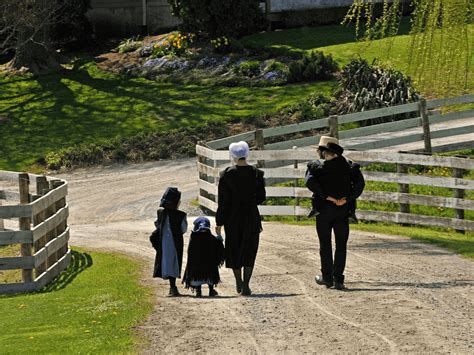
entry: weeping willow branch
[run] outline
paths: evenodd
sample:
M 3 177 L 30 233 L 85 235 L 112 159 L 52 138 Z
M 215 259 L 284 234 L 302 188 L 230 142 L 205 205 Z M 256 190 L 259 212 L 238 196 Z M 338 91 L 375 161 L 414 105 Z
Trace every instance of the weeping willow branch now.
M 468 24 L 473 23 L 473 0 L 411 0 L 412 9 L 411 18 L 410 44 L 408 48 L 408 71 L 420 89 L 426 92 L 451 93 L 457 93 L 469 89 L 470 62 L 472 58 Z M 355 0 L 342 23 L 346 24 L 351 22 L 355 24 L 357 38 L 364 41 L 371 42 L 378 39 L 391 38 L 388 42 L 390 47 L 398 31 L 404 4 L 402 0 L 383 0 L 382 12 L 375 14 L 375 6 L 376 0 Z

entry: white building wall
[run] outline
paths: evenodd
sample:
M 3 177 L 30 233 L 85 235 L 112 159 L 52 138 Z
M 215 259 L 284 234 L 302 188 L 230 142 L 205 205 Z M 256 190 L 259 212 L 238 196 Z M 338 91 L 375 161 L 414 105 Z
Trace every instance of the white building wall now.
M 352 5 L 353 0 L 271 0 L 271 12 L 278 12 L 292 10 L 299 10 L 319 8 L 340 7 L 346 7 Z

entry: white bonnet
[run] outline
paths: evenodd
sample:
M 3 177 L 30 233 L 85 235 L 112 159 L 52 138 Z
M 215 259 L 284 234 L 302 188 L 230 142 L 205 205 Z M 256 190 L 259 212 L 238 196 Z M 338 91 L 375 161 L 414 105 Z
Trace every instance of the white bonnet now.
M 247 158 L 249 154 L 249 148 L 248 144 L 244 141 L 234 143 L 230 144 L 229 149 L 229 151 L 230 157 L 234 159 Z

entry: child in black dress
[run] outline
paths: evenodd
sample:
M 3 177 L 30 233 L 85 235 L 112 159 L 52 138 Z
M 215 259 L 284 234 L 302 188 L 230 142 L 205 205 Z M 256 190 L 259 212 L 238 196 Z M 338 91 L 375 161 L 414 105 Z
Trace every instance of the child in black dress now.
M 176 278 L 179 278 L 181 274 L 183 251 L 183 235 L 187 229 L 186 213 L 178 210 L 181 196 L 181 192 L 175 187 L 169 187 L 165 192 L 160 202 L 160 207 L 157 211 L 157 219 L 155 223 L 156 230 L 150 235 L 150 241 L 156 252 L 155 262 L 153 276 L 169 280 L 170 287 L 169 296 L 179 296 L 179 292 L 176 286 Z
M 214 288 L 220 281 L 220 277 L 218 269 L 224 262 L 224 248 L 221 236 L 215 236 L 211 233 L 210 226 L 210 221 L 205 217 L 199 217 L 193 222 L 194 226 L 190 238 L 188 249 L 188 255 L 187 264 L 183 280 L 186 288 L 192 288 L 196 293 L 196 297 L 201 297 L 202 293 L 201 286 L 205 284 L 209 285 L 209 296 L 217 296 L 218 294 Z

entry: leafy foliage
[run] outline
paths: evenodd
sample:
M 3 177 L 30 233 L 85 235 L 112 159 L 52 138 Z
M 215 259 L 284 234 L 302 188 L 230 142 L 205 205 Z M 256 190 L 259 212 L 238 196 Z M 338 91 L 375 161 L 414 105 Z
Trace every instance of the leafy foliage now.
M 259 75 L 260 73 L 260 62 L 256 60 L 252 61 L 245 61 L 241 62 L 238 66 L 235 67 L 237 72 L 245 76 L 250 77 L 254 77 Z
M 338 114 L 344 114 L 390 106 L 408 103 L 418 100 L 419 96 L 416 90 L 415 90 L 409 77 L 405 77 L 402 72 L 391 69 L 386 69 L 374 65 L 370 65 L 366 60 L 360 59 L 355 59 L 342 69 L 339 79 L 339 87 L 335 109 Z M 370 121 L 376 123 L 396 120 L 396 117 L 385 117 Z
M 228 0 L 224 1 L 220 0 L 168 0 L 172 7 L 173 13 L 176 16 L 182 21 L 182 27 L 184 31 L 209 35 L 212 38 L 223 36 L 233 37 L 237 37 L 252 33 L 258 29 L 263 17 L 259 9 L 259 2 L 254 0 Z
M 469 31 L 468 26 L 473 21 L 473 2 L 465 0 L 415 0 L 410 3 L 414 7 L 411 16 L 411 29 L 410 44 L 407 48 L 410 60 L 409 73 L 417 82 L 422 89 L 433 92 L 433 88 L 437 88 L 438 93 L 458 93 L 466 89 L 470 72 L 470 64 L 471 56 Z M 400 0 L 383 0 L 383 13 L 379 16 L 374 13 L 375 1 L 355 0 L 350 8 L 343 23 L 355 22 L 357 37 L 361 31 L 360 27 L 365 23 L 363 39 L 370 40 L 394 36 L 398 31 L 404 3 Z M 387 53 L 390 53 L 392 41 L 388 41 Z
M 321 80 L 327 80 L 332 78 L 334 74 L 338 69 L 338 65 L 333 59 L 331 55 L 325 55 L 321 52 L 317 51 L 312 51 L 308 54 L 305 54 L 302 59 L 294 61 L 289 65 L 289 74 L 288 78 L 289 82 L 297 82 Z
M 93 31 L 90 23 L 86 16 L 86 12 L 91 8 L 91 0 L 55 0 L 58 4 L 58 9 L 55 23 L 52 26 L 52 40 L 61 46 L 75 44 L 81 46 L 91 41 Z
M 120 42 L 120 43 L 117 48 L 118 53 L 127 53 L 132 52 L 136 50 L 142 46 L 142 42 L 137 40 L 136 38 L 129 38 Z

